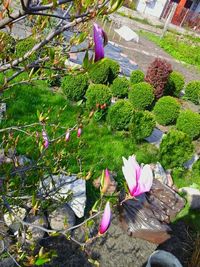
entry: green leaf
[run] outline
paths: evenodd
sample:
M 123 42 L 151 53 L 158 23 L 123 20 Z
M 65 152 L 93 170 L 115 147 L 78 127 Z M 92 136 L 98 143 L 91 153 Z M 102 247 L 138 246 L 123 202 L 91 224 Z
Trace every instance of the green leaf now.
M 51 260 L 48 258 L 38 258 L 35 263 L 36 266 L 40 266 L 44 264 L 45 263 L 49 262 Z

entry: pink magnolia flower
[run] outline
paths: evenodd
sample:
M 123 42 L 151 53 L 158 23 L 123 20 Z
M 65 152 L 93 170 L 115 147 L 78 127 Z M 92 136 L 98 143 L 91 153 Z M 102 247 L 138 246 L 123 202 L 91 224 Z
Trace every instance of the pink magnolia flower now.
M 70 139 L 70 133 L 71 132 L 67 131 L 65 137 L 66 142 L 68 142 Z
M 102 218 L 100 223 L 99 230 L 99 234 L 104 234 L 108 229 L 110 225 L 111 219 L 111 212 L 109 200 L 106 204 Z
M 133 155 L 134 156 L 129 156 L 128 160 L 123 157 L 123 160 L 124 166 L 122 166 L 122 170 L 128 186 L 129 190 L 131 196 L 137 196 L 145 192 L 149 192 L 151 188 L 153 181 L 153 174 L 150 165 L 145 165 L 141 167 L 136 160 L 135 156 Z
M 80 138 L 82 131 L 82 130 L 79 126 L 77 133 L 77 137 Z
M 107 169 L 103 172 L 101 182 L 101 193 L 105 194 L 104 193 L 106 192 L 109 185 L 111 181 L 110 176 L 109 170 L 106 168 Z
M 104 58 L 104 45 L 107 43 L 108 39 L 106 34 L 103 30 L 98 24 L 94 23 L 93 25 L 93 29 L 94 37 L 93 35 L 95 46 L 95 62 L 103 58 Z
M 43 128 L 42 133 L 42 135 L 44 142 L 43 144 L 44 148 L 48 148 L 49 144 L 49 142 L 47 134 L 45 130 Z

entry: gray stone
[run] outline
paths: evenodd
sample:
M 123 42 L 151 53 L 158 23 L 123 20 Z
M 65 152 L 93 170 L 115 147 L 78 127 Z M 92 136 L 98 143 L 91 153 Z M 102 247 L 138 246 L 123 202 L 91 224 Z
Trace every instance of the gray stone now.
M 152 133 L 149 137 L 145 138 L 146 141 L 157 146 L 158 148 L 160 144 L 164 133 L 160 130 L 156 128 L 155 127 Z
M 161 183 L 167 184 L 168 181 L 166 173 L 164 169 L 160 163 L 158 161 L 155 166 L 153 172 L 154 170 L 154 175 L 155 179 L 159 180 Z
M 4 220 L 6 224 L 12 231 L 15 235 L 17 234 L 19 229 L 21 225 L 21 224 L 11 213 L 7 212 L 2 216 L 4 216 Z M 23 208 L 16 206 L 11 206 L 12 210 L 16 216 L 20 218 L 21 220 L 25 220 L 24 219 L 26 215 L 26 210 Z
M 190 205 L 190 208 L 193 209 L 200 209 L 200 190 L 194 188 L 188 187 L 184 187 L 179 189 L 180 192 L 186 193 L 187 199 Z
M 68 203 L 71 208 L 75 212 L 76 216 L 80 218 L 84 216 L 84 211 L 86 203 L 86 183 L 84 179 L 78 178 L 75 176 L 68 176 L 61 174 L 56 176 L 52 176 L 52 178 L 48 178 L 43 181 L 43 185 L 40 186 L 41 190 L 41 193 L 44 193 L 45 191 L 49 192 L 50 191 L 51 192 L 50 196 L 54 199 L 57 200 L 69 197 L 69 194 L 72 193 L 72 195 L 71 199 Z M 43 189 L 45 186 L 45 190 Z
M 193 164 L 199 159 L 199 156 L 196 154 L 194 154 L 192 158 L 192 159 L 189 160 L 183 164 L 184 167 L 188 169 L 192 169 Z
M 139 35 L 128 27 L 129 26 L 122 26 L 122 27 L 118 29 L 114 29 L 114 31 L 118 33 L 122 39 L 123 38 L 126 41 L 134 41 L 138 43 L 139 41 Z
M 38 241 L 44 237 L 45 231 L 41 229 L 37 228 L 33 226 L 28 226 L 27 229 L 26 235 L 26 239 L 32 241 Z M 33 225 L 41 226 L 45 228 L 49 227 L 48 226 L 48 223 L 46 217 L 42 214 L 40 215 L 35 215 L 37 216 L 31 215 L 29 215 L 26 220 L 27 222 L 32 224 Z
M 66 229 L 75 225 L 75 215 L 73 211 L 68 204 L 64 204 L 64 205 L 58 208 L 49 214 L 49 222 L 52 229 L 57 230 L 62 230 Z

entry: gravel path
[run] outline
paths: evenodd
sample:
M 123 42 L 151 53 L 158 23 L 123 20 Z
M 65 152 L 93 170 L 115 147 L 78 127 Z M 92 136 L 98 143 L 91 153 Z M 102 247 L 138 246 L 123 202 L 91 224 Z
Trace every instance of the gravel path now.
M 145 37 L 141 36 L 138 44 L 132 41 L 128 42 L 120 38 L 116 32 L 114 35 L 114 29 L 119 27 L 123 25 L 130 27 L 133 31 L 138 31 L 141 29 L 137 21 L 137 24 L 132 20 L 128 18 L 124 17 L 117 14 L 113 14 L 112 18 L 117 24 L 112 26 L 111 31 L 109 28 L 105 29 L 108 32 L 109 40 L 114 42 L 118 44 L 123 47 L 123 53 L 127 55 L 133 61 L 137 64 L 139 68 L 146 72 L 149 65 L 156 57 L 159 57 L 168 60 L 172 65 L 174 70 L 181 72 L 185 77 L 186 82 L 193 80 L 200 80 L 200 73 L 194 66 L 182 63 L 177 60 L 173 58 L 162 49 L 152 42 L 146 39 Z M 152 27 L 151 25 L 148 31 L 151 31 Z

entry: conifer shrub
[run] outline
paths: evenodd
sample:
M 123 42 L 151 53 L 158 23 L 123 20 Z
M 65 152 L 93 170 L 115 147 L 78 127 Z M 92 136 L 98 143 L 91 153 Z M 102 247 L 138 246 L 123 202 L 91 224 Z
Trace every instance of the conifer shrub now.
M 154 116 L 151 112 L 147 111 L 135 111 L 132 117 L 131 122 L 129 127 L 131 132 L 131 134 L 134 140 L 139 141 L 140 141 L 149 136 L 150 136 L 156 124 Z
M 196 80 L 198 81 L 192 81 L 188 83 L 185 89 L 185 98 L 186 98 L 191 101 L 195 104 L 199 104 L 200 102 L 200 81 Z
M 88 78 L 87 74 L 79 74 L 77 75 L 68 75 L 63 78 L 61 84 L 63 91 L 69 100 L 76 101 L 77 101 L 81 100 L 84 96 L 89 85 Z
M 109 87 L 105 85 L 101 84 L 91 84 L 88 88 L 85 95 L 86 99 L 86 105 L 88 109 L 95 109 L 104 105 L 105 108 L 109 106 L 111 101 L 111 97 L 112 95 Z
M 194 112 L 190 110 L 186 110 L 181 112 L 180 113 L 178 117 L 176 125 L 177 129 L 187 134 L 193 139 L 195 139 L 199 137 L 200 135 L 200 116 L 199 114 Z
M 132 70 L 130 77 L 130 81 L 132 84 L 136 84 L 142 82 L 144 82 L 145 74 L 140 70 L 134 70 L 133 72 Z
M 160 161 L 164 168 L 167 169 L 177 167 L 182 167 L 183 164 L 191 158 L 194 152 L 194 146 L 192 142 L 192 140 L 187 134 L 177 130 L 171 130 L 164 136 L 160 145 L 160 151 L 159 153 Z
M 19 58 L 24 56 L 26 52 L 27 52 L 33 48 L 37 41 L 36 39 L 30 36 L 26 38 L 17 42 L 16 46 L 16 50 L 15 54 L 16 58 Z M 38 53 L 39 52 L 36 52 L 32 54 L 28 59 L 28 60 L 33 61 L 37 59 Z
M 131 103 L 127 100 L 118 100 L 115 104 L 110 107 L 108 111 L 107 120 L 108 124 L 110 125 L 112 129 L 117 130 L 127 130 L 133 113 L 133 107 Z
M 158 99 L 163 96 L 164 92 L 164 89 L 167 82 L 169 76 L 172 71 L 172 66 L 165 60 L 157 58 L 152 62 L 148 68 L 147 73 L 145 79 L 145 81 L 149 83 L 153 86 L 154 90 L 155 97 Z
M 111 90 L 112 94 L 114 97 L 123 98 L 128 96 L 128 92 L 130 87 L 130 83 L 127 79 L 126 77 L 117 77 L 113 82 L 111 86 Z
M 165 86 L 165 95 L 179 96 L 182 89 L 183 89 L 184 85 L 185 82 L 184 77 L 180 72 L 174 71 L 170 73 L 169 77 Z
M 15 40 L 11 35 L 6 33 L 7 32 L 0 31 L 0 59 L 4 59 L 2 60 L 9 58 L 9 56 L 13 54 L 15 50 Z
M 157 122 L 162 125 L 166 125 L 173 124 L 176 120 L 179 114 L 181 105 L 180 104 L 176 99 L 170 96 L 165 96 L 161 98 L 160 98 L 156 104 L 155 105 L 153 111 L 154 114 Z
M 105 58 L 93 64 L 89 71 L 89 77 L 92 82 L 96 84 L 111 84 L 116 77 L 118 76 L 120 69 L 120 68 L 119 64 L 115 61 L 111 59 L 107 58 Z
M 144 110 L 150 108 L 153 102 L 154 98 L 153 89 L 151 85 L 145 82 L 141 82 L 132 86 L 132 88 L 129 93 L 128 97 L 134 108 L 140 110 Z

